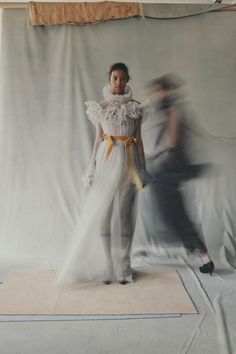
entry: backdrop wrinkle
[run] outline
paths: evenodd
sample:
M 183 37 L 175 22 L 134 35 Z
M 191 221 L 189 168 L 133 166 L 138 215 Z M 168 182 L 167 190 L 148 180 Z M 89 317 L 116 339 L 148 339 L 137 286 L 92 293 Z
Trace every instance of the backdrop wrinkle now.
M 121 61 L 127 64 L 131 72 L 131 85 L 136 99 L 142 101 L 145 97 L 143 88 L 148 80 L 168 72 L 176 72 L 185 80 L 190 110 L 189 116 L 203 128 L 196 131 L 192 130 L 192 146 L 197 162 L 212 162 L 218 172 L 198 180 L 191 180 L 185 187 L 186 198 L 190 200 L 189 209 L 193 219 L 201 229 L 211 254 L 217 259 L 220 255 L 223 262 L 235 263 L 235 209 L 236 192 L 234 174 L 236 169 L 235 154 L 235 144 L 236 128 L 234 115 L 236 104 L 234 95 L 236 82 L 235 63 L 236 51 L 232 45 L 236 35 L 235 14 L 230 12 L 171 21 L 163 20 L 131 19 L 88 27 L 62 26 L 28 28 L 25 10 L 3 10 L 3 25 L 1 83 L 0 194 L 0 236 L 1 252 L 2 256 L 35 257 L 43 260 L 51 267 L 56 267 L 64 257 L 87 191 L 82 187 L 81 176 L 89 161 L 95 134 L 94 128 L 85 116 L 84 101 L 89 100 L 102 101 L 102 89 L 107 80 L 107 70 L 112 63 Z M 158 246 L 160 239 L 168 237 L 167 232 L 159 219 L 155 199 L 149 188 L 139 195 L 139 214 L 133 246 L 138 249 L 151 245 Z M 146 154 L 152 151 L 160 126 L 156 117 L 152 115 L 142 129 Z M 222 42 L 222 33 L 227 33 Z

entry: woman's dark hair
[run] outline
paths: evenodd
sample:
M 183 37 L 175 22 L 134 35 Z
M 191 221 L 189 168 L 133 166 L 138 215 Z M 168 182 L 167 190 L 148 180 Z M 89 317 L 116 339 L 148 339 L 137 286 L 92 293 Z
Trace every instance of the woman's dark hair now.
M 126 75 L 128 80 L 130 79 L 129 71 L 127 66 L 123 63 L 117 63 L 113 64 L 110 68 L 109 73 L 108 71 L 109 76 L 109 80 L 113 71 L 119 70 L 123 71 Z

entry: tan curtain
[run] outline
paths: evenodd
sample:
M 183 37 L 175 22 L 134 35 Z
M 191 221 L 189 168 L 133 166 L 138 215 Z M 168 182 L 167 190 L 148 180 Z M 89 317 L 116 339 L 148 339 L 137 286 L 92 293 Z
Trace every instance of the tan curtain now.
M 131 3 L 106 1 L 104 2 L 94 2 L 88 3 L 84 2 L 78 3 L 56 3 L 34 2 L 30 2 L 28 6 L 29 14 L 29 23 L 32 25 L 48 25 L 71 24 L 76 24 L 80 25 L 96 23 L 104 21 L 120 19 L 125 19 L 130 17 L 141 16 L 155 18 L 178 18 L 199 15 L 207 12 L 224 11 L 236 11 L 236 5 L 228 5 L 214 4 L 210 5 L 198 4 L 172 4 L 138 3 L 133 2 Z
M 88 3 L 47 3 L 33 2 L 29 3 L 29 21 L 31 25 L 47 25 L 70 24 L 80 24 L 80 25 L 100 22 L 103 21 L 118 19 L 123 19 L 136 16 L 140 16 L 140 8 L 138 3 L 125 3 L 105 1 L 106 2 Z

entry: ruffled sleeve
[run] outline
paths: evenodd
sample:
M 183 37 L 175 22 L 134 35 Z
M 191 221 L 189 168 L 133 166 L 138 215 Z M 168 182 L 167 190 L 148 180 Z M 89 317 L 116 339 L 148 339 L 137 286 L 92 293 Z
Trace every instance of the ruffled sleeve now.
M 150 114 L 150 106 L 148 101 L 144 101 L 139 107 L 141 111 L 142 121 L 143 124 L 148 118 Z
M 87 108 L 86 111 L 87 116 L 90 121 L 96 126 L 97 124 L 100 120 L 102 113 L 102 108 L 100 104 L 95 101 L 86 101 L 85 104 Z

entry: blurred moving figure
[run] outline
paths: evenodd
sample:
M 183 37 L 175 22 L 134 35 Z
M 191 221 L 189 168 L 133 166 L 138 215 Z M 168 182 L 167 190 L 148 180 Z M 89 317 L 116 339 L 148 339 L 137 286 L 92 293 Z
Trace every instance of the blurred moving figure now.
M 188 149 L 184 126 L 184 115 L 181 110 L 177 97 L 174 93 L 182 84 L 181 80 L 173 74 L 168 74 L 151 81 L 149 85 L 149 102 L 154 105 L 156 111 L 163 114 L 164 118 L 164 123 L 156 144 L 157 146 L 162 139 L 164 143 L 164 150 L 147 158 L 150 160 L 155 159 L 162 155 L 158 170 L 158 174 L 154 176 L 155 184 L 156 201 L 160 210 L 160 214 L 167 228 L 176 234 L 183 244 L 190 252 L 199 254 L 202 260 L 203 264 L 199 269 L 201 273 L 212 273 L 214 269 L 214 264 L 210 258 L 205 244 L 201 240 L 198 233 L 190 219 L 187 213 L 180 187 L 185 180 L 195 177 L 201 173 L 202 165 L 191 165 L 188 153 Z

